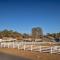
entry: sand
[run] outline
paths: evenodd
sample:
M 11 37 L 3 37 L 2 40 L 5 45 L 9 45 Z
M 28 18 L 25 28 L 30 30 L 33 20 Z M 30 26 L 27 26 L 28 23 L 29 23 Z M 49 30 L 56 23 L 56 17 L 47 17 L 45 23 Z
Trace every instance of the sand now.
M 0 48 L 0 52 L 1 52 L 12 55 L 17 56 L 18 56 L 26 58 L 33 60 L 60 60 L 60 55 L 58 54 L 45 53 L 36 52 L 32 51 L 27 51 L 15 49 L 9 48 Z
M 31 60 L 23 57 L 12 55 L 0 52 L 0 60 Z

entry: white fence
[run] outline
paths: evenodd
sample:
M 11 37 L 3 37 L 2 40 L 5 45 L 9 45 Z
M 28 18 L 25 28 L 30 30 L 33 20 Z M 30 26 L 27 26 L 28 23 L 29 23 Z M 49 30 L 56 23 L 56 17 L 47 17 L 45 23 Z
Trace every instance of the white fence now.
M 60 54 L 60 45 L 59 47 L 60 43 L 56 43 L 48 42 L 1 42 L 0 44 L 0 48 L 14 48 L 26 50 L 34 51 L 45 52 L 52 53 L 56 53 Z M 46 44 L 46 45 L 45 46 L 45 44 Z

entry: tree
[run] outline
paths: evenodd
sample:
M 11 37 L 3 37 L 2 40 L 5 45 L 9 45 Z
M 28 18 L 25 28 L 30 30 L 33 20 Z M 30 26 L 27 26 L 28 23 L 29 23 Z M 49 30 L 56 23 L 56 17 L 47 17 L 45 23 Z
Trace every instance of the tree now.
M 8 30 L 6 29 L 2 31 L 0 31 L 0 38 L 6 37 L 10 37 L 20 39 L 22 36 L 22 34 L 12 30 Z
M 29 35 L 25 33 L 23 34 L 23 38 L 29 38 Z
M 40 36 L 43 36 L 43 33 L 42 28 L 38 27 L 34 28 L 32 28 L 32 39 L 34 40 L 40 38 Z

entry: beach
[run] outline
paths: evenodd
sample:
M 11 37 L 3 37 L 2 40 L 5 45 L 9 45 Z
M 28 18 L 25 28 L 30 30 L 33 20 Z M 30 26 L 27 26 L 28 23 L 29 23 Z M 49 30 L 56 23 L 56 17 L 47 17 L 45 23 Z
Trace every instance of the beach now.
M 60 55 L 58 54 L 45 53 L 36 52 L 32 51 L 27 51 L 15 49 L 9 48 L 10 49 L 6 48 L 0 48 L 0 52 L 2 52 L 6 54 L 12 55 L 15 56 L 22 57 L 24 58 L 22 59 L 27 58 L 26 60 L 28 59 L 33 60 L 60 60 Z M 18 60 L 18 58 L 16 59 Z
M 31 60 L 26 58 L 25 58 L 17 56 L 11 55 L 4 53 L 0 52 L 0 60 Z

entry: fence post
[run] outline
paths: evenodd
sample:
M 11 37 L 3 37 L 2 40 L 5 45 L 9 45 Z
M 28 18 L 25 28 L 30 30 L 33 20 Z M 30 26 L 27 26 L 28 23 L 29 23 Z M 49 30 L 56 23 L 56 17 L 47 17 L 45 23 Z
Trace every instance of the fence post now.
M 14 43 L 13 41 L 13 48 L 15 48 Z
M 53 47 L 51 47 L 51 54 L 53 50 Z
M 18 45 L 18 50 L 19 48 L 19 43 Z
M 2 42 L 1 44 L 1 49 L 2 47 Z
M 5 47 L 5 42 L 4 44 L 4 49 Z
M 40 53 L 41 51 L 41 45 L 40 47 Z
M 8 49 L 9 47 L 9 42 L 8 44 Z
M 33 49 L 31 44 L 31 46 L 31 52 Z
M 24 46 L 24 51 L 25 49 L 25 44 Z

